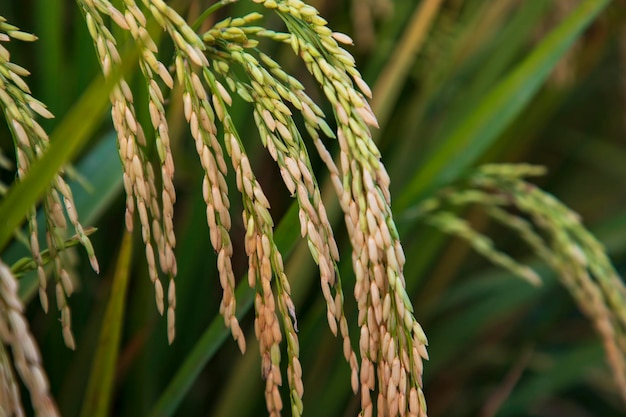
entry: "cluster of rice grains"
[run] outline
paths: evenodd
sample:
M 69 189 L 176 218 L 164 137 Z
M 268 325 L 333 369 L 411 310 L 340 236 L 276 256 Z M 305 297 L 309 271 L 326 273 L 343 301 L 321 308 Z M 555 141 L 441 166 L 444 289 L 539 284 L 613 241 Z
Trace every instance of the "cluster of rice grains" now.
M 622 396 L 626 401 L 626 288 L 607 256 L 604 248 L 582 225 L 579 217 L 551 195 L 525 180 L 526 177 L 541 175 L 545 170 L 541 167 L 522 164 L 489 164 L 481 167 L 469 176 L 466 186 L 449 187 L 437 197 L 423 203 L 422 210 L 428 222 L 446 232 L 467 240 L 472 247 L 492 261 L 533 284 L 541 282 L 538 276 L 529 266 L 520 263 L 496 249 L 493 242 L 451 211 L 447 211 L 446 206 L 459 207 L 475 204 L 483 208 L 490 218 L 515 232 L 545 264 L 552 268 L 576 301 L 583 313 L 587 315 L 602 338 L 610 368 Z
M 17 389 L 4 345 L 11 346 L 13 360 L 19 374 L 29 391 L 32 403 L 38 415 L 54 416 L 58 414 L 53 401 L 50 397 L 47 378 L 41 364 L 40 355 L 23 314 L 23 308 L 17 292 L 18 284 L 15 276 L 9 267 L 0 261 L 0 360 L 0 410 L 12 415 L 24 415 Z M 28 216 L 29 244 L 33 259 L 33 266 L 37 271 L 39 282 L 39 297 L 43 310 L 48 311 L 47 282 L 43 264 L 48 261 L 52 262 L 56 287 L 56 304 L 61 313 L 62 332 L 66 345 L 74 350 L 75 344 L 71 326 L 71 313 L 66 299 L 73 291 L 73 283 L 63 263 L 62 252 L 66 247 L 67 217 L 76 231 L 76 238 L 86 249 L 93 269 L 97 272 L 99 268 L 91 243 L 78 219 L 71 191 L 60 172 L 55 177 L 43 196 L 43 208 L 46 230 L 47 251 L 41 251 L 35 207 L 31 208 Z M 23 180 L 31 167 L 43 154 L 49 146 L 48 135 L 35 119 L 36 115 L 46 118 L 54 117 L 43 104 L 32 96 L 28 86 L 22 77 L 30 75 L 27 70 L 11 62 L 9 51 L 1 44 L 12 39 L 23 41 L 34 41 L 37 37 L 20 31 L 0 16 L 0 103 L 13 137 L 17 163 L 17 177 Z
M 427 357 L 425 335 L 413 316 L 403 277 L 404 256 L 391 215 L 388 178 L 370 134 L 370 126 L 378 125 L 365 97 L 372 93 L 354 66 L 354 58 L 337 43 L 352 43 L 348 36 L 330 31 L 315 9 L 298 0 L 253 0 L 280 15 L 289 32 L 275 32 L 254 24 L 263 16 L 257 12 L 238 18 L 227 18 L 199 36 L 178 14 L 161 0 L 142 0 L 143 9 L 132 0 L 125 0 L 118 10 L 108 0 L 79 0 L 105 76 L 121 61 L 113 35 L 105 23 L 107 16 L 120 28 L 128 32 L 140 49 L 140 67 L 147 86 L 153 134 L 159 159 L 160 176 L 149 159 L 145 134 L 135 115 L 132 92 L 123 78 L 111 94 L 112 113 L 119 140 L 119 151 L 124 167 L 124 183 L 127 194 L 127 228 L 132 229 L 133 212 L 138 211 L 158 310 L 164 312 L 163 289 L 156 264 L 169 279 L 168 298 L 168 339 L 174 339 L 174 323 L 176 262 L 173 253 L 176 242 L 172 222 L 175 193 L 172 181 L 174 170 L 164 109 L 164 89 L 171 90 L 175 77 L 182 88 L 184 111 L 204 171 L 203 190 L 212 245 L 218 254 L 218 267 L 223 294 L 220 310 L 241 350 L 245 351 L 245 337 L 236 318 L 235 279 L 231 263 L 233 248 L 229 234 L 231 225 L 229 193 L 225 179 L 229 159 L 243 203 L 243 221 L 246 229 L 245 248 L 249 259 L 248 282 L 255 291 L 255 332 L 260 344 L 269 415 L 279 415 L 283 407 L 279 391 L 282 381 L 280 362 L 281 324 L 287 344 L 289 385 L 292 415 L 301 415 L 303 389 L 295 311 L 281 256 L 274 241 L 268 201 L 252 170 L 242 141 L 229 113 L 233 93 L 251 105 L 262 142 L 279 167 L 285 184 L 298 202 L 301 231 L 319 268 L 330 330 L 343 338 L 344 354 L 352 370 L 352 386 L 356 394 L 361 388 L 362 415 L 369 416 L 375 412 L 371 392 L 377 392 L 377 415 L 426 415 L 421 385 L 422 360 Z M 303 139 L 292 117 L 292 107 L 302 114 L 307 130 L 329 171 L 346 219 L 353 247 L 353 263 L 357 278 L 355 290 L 359 311 L 361 364 L 350 343 L 348 323 L 343 310 L 344 296 L 337 270 L 338 250 Z M 338 131 L 333 132 L 324 119 L 324 114 L 305 92 L 302 83 L 282 70 L 280 65 L 256 48 L 261 38 L 289 44 L 302 59 L 333 106 Z M 172 38 L 175 50 L 172 72 L 157 58 L 158 48 L 146 27 L 151 18 Z M 338 138 L 341 151 L 339 168 L 325 147 L 320 134 Z M 213 7 L 232 2 L 223 0 Z
M 111 94 L 113 124 L 118 134 L 119 153 L 124 167 L 124 185 L 127 196 L 126 209 L 126 226 L 130 232 L 133 228 L 133 214 L 136 210 L 139 214 L 150 279 L 154 283 L 156 303 L 159 313 L 164 314 L 164 293 L 157 268 L 153 241 L 156 245 L 161 269 L 170 278 L 168 292 L 168 338 L 171 344 L 174 338 L 174 313 L 176 298 L 173 278 L 177 271 L 173 249 L 176 243 L 173 228 L 173 206 L 176 197 L 173 184 L 174 166 L 169 144 L 168 128 L 163 107 L 164 97 L 154 74 L 169 88 L 173 88 L 173 80 L 167 69 L 156 57 L 157 47 L 146 28 L 147 19 L 134 1 L 126 1 L 124 14 L 105 0 L 79 1 L 86 20 L 88 29 L 95 43 L 96 51 L 105 76 L 110 75 L 113 67 L 121 65 L 121 59 L 116 46 L 116 41 L 104 22 L 102 14 L 109 15 L 118 26 L 128 31 L 141 49 L 140 67 L 147 84 L 150 115 L 160 162 L 161 193 L 157 193 L 154 169 L 147 154 L 145 133 L 135 114 L 133 95 L 127 82 L 122 78 Z
M 18 283 L 10 268 L 0 261 L 0 339 L 3 343 L 0 343 L 0 411 L 3 415 L 18 416 L 25 416 L 21 403 L 19 389 L 15 380 L 11 364 L 5 349 L 5 344 L 11 346 L 12 361 L 29 393 L 33 407 L 37 415 L 54 417 L 60 415 L 50 394 L 48 380 L 41 362 L 41 357 L 35 340 L 31 334 L 23 311 L 23 307 L 18 294 Z

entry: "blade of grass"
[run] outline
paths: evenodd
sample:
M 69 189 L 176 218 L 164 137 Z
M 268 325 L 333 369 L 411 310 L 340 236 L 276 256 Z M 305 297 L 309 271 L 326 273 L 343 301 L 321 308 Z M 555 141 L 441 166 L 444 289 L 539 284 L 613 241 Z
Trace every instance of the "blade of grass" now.
M 524 108 L 537 92 L 559 60 L 584 30 L 610 2 L 609 0 L 587 0 L 579 5 L 574 11 L 534 49 L 528 57 L 488 94 L 482 102 L 456 128 L 449 137 L 434 150 L 397 200 L 396 209 L 403 210 L 415 204 L 429 192 L 459 177 L 498 137 L 508 125 Z
M 504 0 L 496 4 L 483 2 L 482 7 L 467 7 L 455 20 L 452 36 L 444 36 L 448 11 L 444 12 L 439 23 L 433 29 L 422 58 L 418 59 L 408 79 L 407 88 L 403 91 L 392 117 L 387 122 L 380 147 L 388 164 L 389 173 L 394 180 L 395 187 L 406 182 L 414 172 L 414 167 L 423 164 L 426 156 L 431 149 L 456 126 L 461 117 L 470 112 L 485 95 L 519 60 L 525 46 L 544 19 L 545 11 L 549 5 L 542 2 L 528 2 L 521 4 L 516 0 Z M 420 140 L 393 140 L 399 135 L 405 138 L 420 138 Z M 409 88 L 412 83 L 419 83 L 419 88 Z M 405 117 L 406 109 L 411 113 L 411 117 Z M 440 43 L 442 47 L 432 47 Z
M 441 5 L 442 0 L 429 0 L 423 2 L 415 11 L 400 42 L 399 46 L 395 48 L 394 53 L 378 78 L 373 91 L 372 109 L 377 116 L 380 126 L 385 125 L 393 109 L 393 103 L 396 102 L 402 86 L 410 70 Z
M 4 249 L 11 239 L 14 232 L 24 220 L 26 213 L 38 200 L 63 165 L 67 164 L 90 139 L 109 104 L 109 93 L 122 75 L 122 68 L 115 71 L 106 81 L 102 76 L 98 76 L 50 136 L 50 146 L 47 152 L 31 168 L 24 180 L 14 184 L 0 203 L 0 250 Z M 126 61 L 135 61 L 133 58 Z M 130 68 L 130 63 L 125 67 Z
M 120 340 L 124 319 L 125 302 L 130 272 L 132 257 L 132 234 L 125 231 L 114 275 L 110 298 L 102 323 L 98 346 L 93 360 L 93 364 L 81 413 L 82 417 L 104 417 L 108 415 L 111 404 L 111 396 L 120 344 Z
M 527 2 L 515 7 L 517 2 L 512 2 L 507 5 L 503 2 L 500 6 L 499 14 L 492 12 L 498 9 L 487 3 L 484 8 L 494 15 L 490 18 L 482 19 L 475 23 L 477 28 L 472 32 L 472 36 L 463 37 L 458 46 L 457 54 L 452 55 L 457 59 L 464 60 L 457 64 L 464 70 L 474 75 L 462 84 L 462 93 L 460 99 L 448 104 L 441 131 L 441 136 L 447 137 L 456 126 L 449 126 L 450 122 L 458 121 L 468 114 L 471 107 L 468 103 L 479 103 L 483 100 L 484 94 L 518 63 L 527 51 L 529 40 L 534 37 L 538 27 L 545 22 L 545 15 L 551 11 L 550 5 L 546 2 Z M 466 50 L 475 50 L 474 54 L 462 58 Z M 480 38 L 481 45 L 471 45 L 475 38 Z M 455 67 L 454 60 L 446 68 Z
M 229 330 L 224 326 L 222 316 L 216 316 L 191 351 L 149 414 L 152 417 L 163 417 L 173 415 L 179 405 L 206 364 L 213 356 L 228 337 Z M 247 286 L 247 282 L 241 282 L 236 289 L 235 295 L 237 299 L 237 317 L 240 321 L 253 305 L 253 291 Z

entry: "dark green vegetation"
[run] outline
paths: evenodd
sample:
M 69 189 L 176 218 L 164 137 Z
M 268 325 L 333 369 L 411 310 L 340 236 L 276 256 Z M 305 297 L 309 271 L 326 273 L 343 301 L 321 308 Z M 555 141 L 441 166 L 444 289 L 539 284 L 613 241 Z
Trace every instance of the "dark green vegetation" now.
M 359 1 L 311 1 L 329 21 L 330 28 L 352 35 L 357 45 L 349 48 L 374 95 L 372 106 L 381 126 L 374 133 L 390 176 L 394 215 L 406 254 L 405 279 L 416 317 L 428 335 L 430 360 L 424 364 L 424 388 L 430 416 L 619 416 L 625 408 L 606 358 L 601 338 L 578 306 L 586 297 L 573 298 L 558 278 L 578 271 L 559 234 L 569 226 L 564 216 L 541 217 L 514 199 L 517 178 L 483 187 L 470 179 L 480 164 L 519 162 L 545 165 L 548 174 L 529 179 L 579 213 L 584 223 L 604 245 L 618 273 L 626 274 L 626 195 L 624 191 L 626 74 L 623 8 L 608 1 Z M 124 239 L 124 203 L 121 168 L 107 106 L 107 87 L 100 84 L 98 62 L 81 13 L 73 1 L 9 0 L 0 5 L 0 16 L 40 38 L 32 44 L 10 41 L 11 60 L 33 73 L 27 80 L 34 94 L 57 118 L 42 124 L 51 135 L 53 153 L 33 182 L 0 201 L 0 218 L 19 221 L 53 172 L 72 156 L 80 180 L 73 185 L 76 207 L 84 225 L 99 228 L 90 237 L 100 264 L 100 275 L 93 274 L 83 250 L 77 250 L 76 291 L 69 300 L 77 351 L 66 349 L 52 295 L 50 312 L 44 315 L 36 298 L 36 276 L 26 274 L 19 283 L 33 332 L 39 343 L 53 393 L 64 416 L 108 414 L 117 416 L 170 415 L 265 416 L 259 354 L 253 331 L 252 294 L 243 278 L 247 270 L 239 197 L 233 197 L 233 268 L 238 282 L 237 309 L 249 348 L 242 357 L 217 312 L 222 294 L 206 221 L 206 208 L 202 193 L 202 170 L 184 119 L 181 101 L 172 99 L 166 107 L 175 162 L 177 258 L 177 336 L 168 347 L 166 320 L 156 312 L 139 226 L 131 239 Z M 275 242 L 282 252 L 297 310 L 306 416 L 356 415 L 360 400 L 350 390 L 350 370 L 343 357 L 341 343 L 328 329 L 316 267 L 300 234 L 296 210 L 276 166 L 259 141 L 249 105 L 235 98 L 231 113 L 276 219 Z M 323 163 L 311 156 L 340 248 L 346 312 L 355 349 L 358 343 L 349 240 Z M 463 240 L 443 234 L 458 216 L 492 239 L 496 247 L 520 262 L 504 265 L 522 275 L 520 263 L 532 266 L 543 282 L 537 287 L 482 258 Z M 536 231 L 554 255 L 529 247 L 518 232 L 494 220 L 493 207 L 503 205 L 518 218 L 550 226 Z M 322 104 L 322 95 L 288 47 L 269 43 L 260 45 L 286 70 L 302 81 L 311 97 Z M 21 242 L 11 241 L 14 224 L 0 226 L 0 258 L 10 265 L 29 253 Z M 209 16 L 207 23 L 260 10 L 253 2 L 241 0 Z M 145 83 L 135 74 L 137 116 L 144 125 L 150 124 Z M 213 2 L 180 0 L 173 5 L 190 23 Z M 593 246 L 590 273 L 599 279 L 611 275 Z M 9 130 L 0 119 L 0 144 L 8 158 L 14 158 Z M 474 247 L 498 259 L 490 244 L 471 234 Z M 434 197 L 449 216 L 427 217 Z M 160 56 L 166 64 L 173 45 L 164 42 Z M 282 22 L 272 16 L 263 24 L 282 30 Z M 12 184 L 14 171 L 1 171 L 3 183 Z M 485 191 L 456 199 L 466 189 Z M 113 335 L 120 329 L 119 355 Z M 236 190 L 232 169 L 226 181 Z M 128 50 L 131 73 L 133 52 Z

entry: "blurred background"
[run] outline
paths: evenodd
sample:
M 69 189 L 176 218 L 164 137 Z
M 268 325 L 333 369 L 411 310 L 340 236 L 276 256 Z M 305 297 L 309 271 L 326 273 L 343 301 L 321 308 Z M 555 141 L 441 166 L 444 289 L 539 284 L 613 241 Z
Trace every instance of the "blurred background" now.
M 374 133 L 391 177 L 394 213 L 407 256 L 405 275 L 416 316 L 429 338 L 430 361 L 425 364 L 424 389 L 431 417 L 494 416 L 588 417 L 626 415 L 606 362 L 600 339 L 553 274 L 511 233 L 491 224 L 481 211 L 470 208 L 458 213 L 515 258 L 537 268 L 544 282 L 538 289 L 487 262 L 459 239 L 450 238 L 422 222 L 415 209 L 420 202 L 451 183 L 461 180 L 468 170 L 484 162 L 527 162 L 547 166 L 548 174 L 535 182 L 581 215 L 585 225 L 602 241 L 621 276 L 626 271 L 626 7 L 618 0 L 591 17 L 587 1 L 457 0 L 310 0 L 333 29 L 350 35 L 356 44 L 348 48 L 374 92 L 372 105 L 382 127 Z M 240 292 L 239 309 L 245 314 L 241 324 L 249 336 L 247 353 L 242 356 L 217 315 L 221 295 L 215 256 L 209 241 L 202 195 L 202 173 L 188 129 L 183 122 L 181 101 L 174 90 L 168 108 L 176 169 L 176 218 L 178 274 L 177 338 L 168 347 L 164 319 L 158 316 L 138 233 L 134 237 L 135 244 L 119 358 L 115 364 L 111 416 L 266 416 L 259 356 L 252 329 L 253 315 L 249 309 L 250 290 Z M 114 132 L 108 115 L 75 164 L 81 179 L 73 184 L 77 207 L 83 221 L 98 228 L 92 239 L 102 269 L 99 276 L 92 273 L 82 251 L 75 251 L 76 292 L 70 299 L 77 345 L 75 353 L 64 347 L 57 311 L 43 314 L 28 276 L 21 288 L 55 396 L 64 416 L 80 416 L 124 229 L 124 198 Z M 356 416 L 360 398 L 352 394 L 340 343 L 328 329 L 316 270 L 305 243 L 293 236 L 292 200 L 282 182 L 277 168 L 257 138 L 250 108 L 239 99 L 232 111 L 256 172 L 270 200 L 297 308 L 305 389 L 305 416 Z M 79 8 L 72 1 L 8 0 L 0 4 L 0 15 L 40 39 L 33 44 L 11 43 L 12 60 L 32 71 L 28 81 L 35 95 L 58 117 L 44 125 L 51 132 L 100 70 Z M 340 267 L 346 295 L 346 307 L 356 347 L 356 320 L 349 242 L 332 191 L 325 195 L 342 255 Z M 322 96 L 291 50 L 272 44 L 261 44 L 289 72 L 297 75 L 317 102 Z M 238 280 L 247 270 L 238 196 L 232 195 L 234 265 Z M 240 0 L 211 16 L 206 23 L 260 9 L 253 2 Z M 179 0 L 173 6 L 191 22 L 214 1 Z M 135 80 L 139 118 L 149 122 L 144 87 L 139 79 Z M 17 242 L 1 254 L 4 260 L 12 263 L 27 253 Z M 3 118 L 0 122 L 0 145 L 10 157 L 11 139 Z M 200 374 L 173 379 L 185 361 Z M 313 157 L 319 181 L 329 190 L 324 165 Z M 267 12 L 266 26 L 283 29 L 279 19 Z M 162 395 L 173 384 L 180 389 L 175 397 Z M 165 63 L 172 46 L 164 44 L 160 53 Z M 11 183 L 14 173 L 2 170 L 2 181 Z M 584 32 L 571 29 L 577 21 Z

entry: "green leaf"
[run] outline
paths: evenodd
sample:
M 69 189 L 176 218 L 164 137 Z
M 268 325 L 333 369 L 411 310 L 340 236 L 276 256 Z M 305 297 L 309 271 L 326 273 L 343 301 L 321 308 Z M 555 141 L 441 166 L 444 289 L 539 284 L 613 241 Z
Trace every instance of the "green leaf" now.
M 105 81 L 102 76 L 98 76 L 50 136 L 50 147 L 40 160 L 33 165 L 25 178 L 11 187 L 0 204 L 0 250 L 4 249 L 12 237 L 14 232 L 24 220 L 29 208 L 35 205 L 52 180 L 62 167 L 68 163 L 89 140 L 101 120 L 104 111 L 108 108 L 110 92 L 122 73 L 121 68 Z
M 584 30 L 610 2 L 609 0 L 586 0 L 573 12 L 536 47 L 528 57 L 489 93 L 477 106 L 431 154 L 426 158 L 423 166 L 398 199 L 396 205 L 396 210 L 402 210 L 415 204 L 428 193 L 458 178 L 471 166 L 521 112 L 540 88 L 558 62 Z
M 185 360 L 149 414 L 153 417 L 163 417 L 173 415 L 179 405 L 208 361 L 212 358 L 219 348 L 226 340 L 230 332 L 223 324 L 223 318 L 218 315 L 212 321 L 193 348 L 191 352 L 186 356 Z M 250 309 L 253 303 L 253 291 L 247 286 L 247 282 L 241 282 L 237 287 L 235 293 L 237 300 L 237 318 L 241 319 Z
M 84 417 L 104 417 L 109 415 L 110 402 L 120 344 L 120 339 L 123 326 L 126 295 L 130 273 L 132 257 L 132 233 L 125 232 L 122 242 L 116 267 L 109 302 L 102 322 L 98 346 L 94 359 L 81 414 Z
M 423 1 L 414 12 L 404 34 L 389 61 L 377 79 L 373 94 L 372 107 L 381 126 L 386 124 L 393 109 L 393 103 L 396 102 L 413 63 L 433 23 L 442 4 L 442 0 Z

